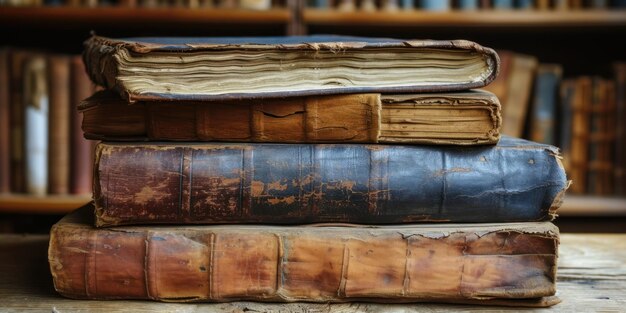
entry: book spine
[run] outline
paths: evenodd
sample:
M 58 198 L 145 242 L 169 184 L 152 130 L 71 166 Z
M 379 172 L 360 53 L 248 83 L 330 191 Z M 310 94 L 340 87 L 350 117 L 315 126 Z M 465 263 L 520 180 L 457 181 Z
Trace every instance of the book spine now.
M 414 0 L 400 0 L 402 9 L 407 11 L 411 11 L 415 9 L 415 5 Z
M 129 144 L 100 143 L 97 148 L 94 195 L 98 226 L 147 223 L 241 223 L 245 222 L 298 223 L 318 222 L 389 223 L 416 221 L 499 222 L 551 219 L 560 202 L 567 183 L 556 148 L 515 139 L 502 139 L 498 147 L 484 146 L 461 148 L 450 146 L 415 146 L 332 144 L 317 145 L 295 144 Z
M 611 154 L 611 149 L 613 142 L 614 129 L 610 117 L 615 114 L 614 109 L 614 97 L 615 89 L 613 83 L 596 76 L 593 80 L 592 94 L 592 98 L 590 106 L 589 123 L 590 127 L 589 134 L 589 163 L 587 177 L 587 192 L 591 194 L 602 195 L 607 195 L 611 193 L 612 186 L 611 173 L 612 169 Z
M 93 152 L 93 148 L 91 143 L 83 137 L 83 133 L 81 129 L 82 118 L 76 107 L 79 103 L 91 95 L 94 89 L 86 73 L 84 65 L 80 56 L 75 56 L 71 58 L 71 93 L 70 108 L 71 124 L 70 137 L 71 141 L 70 146 L 70 193 L 75 194 L 88 194 L 92 192 L 92 179 L 93 181 L 92 168 L 93 162 L 92 158 Z
M 572 173 L 571 159 L 570 157 L 572 153 L 573 129 L 573 120 L 574 102 L 576 90 L 576 79 L 564 79 L 560 86 L 560 94 L 559 113 L 560 117 L 559 124 L 559 144 L 563 157 L 562 161 L 569 177 L 571 177 Z
M 525 10 L 529 10 L 534 8 L 534 0 L 516 0 L 515 3 L 515 7 L 516 9 Z
M 0 49 L 0 194 L 5 193 L 9 193 L 11 190 L 11 173 L 11 137 L 10 139 L 11 132 L 10 117 L 11 113 L 10 94 L 10 52 L 6 49 Z
M 84 117 L 83 128 L 87 138 L 117 141 L 146 140 L 257 142 L 303 142 L 402 143 L 454 144 L 461 145 L 494 144 L 500 139 L 501 118 L 499 101 L 492 93 L 477 92 L 392 95 L 364 94 L 325 96 L 266 101 L 242 101 L 215 103 L 208 106 L 201 103 L 151 102 L 140 102 L 129 106 L 115 95 L 109 92 L 98 93 L 83 102 L 80 108 Z
M 34 56 L 24 63 L 24 92 L 23 96 L 24 102 L 24 138 L 25 152 L 24 156 L 25 162 L 25 191 L 30 194 L 41 196 L 47 194 L 49 173 L 48 164 L 48 126 L 49 108 L 48 89 L 46 83 L 46 64 L 45 57 L 41 56 Z
M 25 118 L 24 93 L 23 87 L 24 85 L 24 66 L 31 54 L 27 52 L 17 50 L 11 52 L 10 63 L 11 66 L 10 71 L 10 115 L 10 140 L 11 144 L 10 151 L 11 165 L 10 180 L 12 193 L 21 193 L 25 192 L 26 185 L 25 180 L 25 159 L 24 146 L 25 140 L 24 136 Z
M 549 223 L 544 223 L 530 231 L 504 227 L 500 229 L 482 229 L 479 224 L 474 229 L 424 232 L 417 226 L 393 227 L 380 229 L 353 227 L 281 227 L 162 228 L 96 229 L 71 225 L 55 225 L 52 230 L 48 257 L 56 291 L 67 297 L 82 299 L 147 299 L 178 302 L 256 300 L 279 302 L 307 301 L 311 302 L 378 301 L 394 301 L 407 302 L 440 300 L 503 299 L 522 299 L 550 296 L 555 293 L 556 250 L 558 243 L 558 231 Z
M 556 117 L 558 98 L 558 90 L 562 74 L 562 69 L 560 65 L 554 64 L 541 64 L 538 68 L 535 81 L 534 94 L 530 123 L 530 140 L 552 145 L 556 145 Z
M 50 194 L 65 194 L 69 193 L 70 178 L 70 71 L 70 60 L 69 56 L 54 55 L 48 56 L 48 84 L 50 112 L 49 127 L 49 158 L 48 175 L 49 181 L 48 186 Z
M 479 7 L 479 0 L 458 0 L 457 3 L 457 7 L 462 10 L 477 10 Z
M 573 93 L 571 104 L 572 108 L 572 125 L 571 152 L 569 156 L 570 160 L 570 167 L 568 171 L 573 182 L 571 189 L 571 193 L 581 194 L 585 193 L 587 184 L 588 157 L 589 141 L 589 108 L 591 104 L 592 90 L 592 82 L 590 77 L 580 77 L 576 79 L 574 95 Z
M 513 0 L 493 0 L 491 4 L 492 4 L 493 9 L 514 9 Z
M 451 8 L 451 0 L 420 0 L 420 9 L 428 11 L 449 11 Z
M 615 127 L 616 131 L 615 146 L 614 156 L 615 164 L 614 178 L 615 186 L 614 194 L 619 195 L 626 195 L 626 126 L 622 121 L 626 120 L 626 63 L 617 63 L 613 66 L 614 70 L 616 89 L 616 112 L 615 117 L 617 120 Z
M 521 137 L 524 131 L 529 103 L 532 91 L 533 82 L 538 63 L 536 57 L 520 54 L 516 54 L 513 58 L 511 72 L 507 86 L 506 99 L 502 104 L 503 120 L 504 118 L 502 133 L 508 135 L 516 137 Z

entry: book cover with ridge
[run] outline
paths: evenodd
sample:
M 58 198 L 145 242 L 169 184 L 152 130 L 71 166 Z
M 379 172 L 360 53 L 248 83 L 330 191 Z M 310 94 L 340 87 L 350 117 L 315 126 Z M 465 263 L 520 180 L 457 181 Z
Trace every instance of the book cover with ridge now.
M 122 97 L 131 102 L 141 100 L 205 100 L 280 97 L 351 93 L 407 93 L 463 90 L 482 87 L 488 84 L 497 76 L 499 60 L 495 51 L 473 42 L 462 40 L 407 40 L 322 35 L 314 36 L 270 37 L 140 38 L 115 39 L 93 36 L 85 42 L 84 59 L 91 79 L 98 84 L 118 91 Z
M 415 302 L 428 301 L 502 305 L 509 301 L 517 305 L 524 305 L 524 299 L 539 305 L 551 305 L 556 301 L 541 301 L 542 297 L 553 298 L 555 291 L 555 280 L 559 231 L 551 222 L 493 224 L 470 224 L 392 225 L 379 227 L 358 225 L 352 227 L 328 225 L 286 226 L 246 225 L 162 226 L 120 227 L 101 229 L 92 227 L 93 209 L 90 205 L 67 216 L 52 227 L 48 256 L 55 289 L 66 297 L 81 299 L 145 299 L 179 302 L 211 301 L 220 302 L 243 300 L 286 302 L 302 301 L 313 302 L 379 301 L 392 302 Z
M 140 102 L 129 105 L 115 93 L 108 91 L 99 92 L 82 102 L 79 108 L 83 116 L 82 128 L 87 139 L 122 141 L 144 140 L 185 141 L 274 142 L 310 143 L 321 142 L 455 144 L 459 145 L 494 144 L 500 139 L 501 118 L 499 100 L 489 92 L 476 90 L 453 93 L 400 94 L 396 95 L 358 94 L 299 97 L 276 99 L 221 101 L 209 104 L 201 102 L 178 103 L 174 101 Z
M 455 146 L 337 144 L 135 143 L 101 143 L 97 146 L 94 185 L 94 197 L 96 205 L 96 226 L 107 226 L 127 224 L 172 223 L 305 223 L 315 222 L 394 223 L 419 221 L 430 222 L 493 222 L 538 221 L 552 219 L 568 184 L 556 147 L 504 136 L 496 146 L 459 147 Z

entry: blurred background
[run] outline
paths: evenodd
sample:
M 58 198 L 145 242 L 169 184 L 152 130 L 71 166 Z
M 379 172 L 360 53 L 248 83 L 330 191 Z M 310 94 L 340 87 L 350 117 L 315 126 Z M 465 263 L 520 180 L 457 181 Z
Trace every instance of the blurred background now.
M 496 94 L 502 103 L 504 124 L 503 133 L 559 146 L 563 153 L 563 163 L 573 183 L 555 222 L 563 232 L 626 232 L 626 0 L 300 0 L 0 0 L 0 172 L 0 233 L 46 233 L 62 215 L 90 201 L 93 143 L 83 139 L 76 105 L 96 89 L 86 76 L 80 55 L 83 41 L 93 32 L 108 37 L 164 36 L 262 36 L 332 34 L 396 38 L 467 39 L 498 50 L 502 63 L 500 75 L 487 89 Z

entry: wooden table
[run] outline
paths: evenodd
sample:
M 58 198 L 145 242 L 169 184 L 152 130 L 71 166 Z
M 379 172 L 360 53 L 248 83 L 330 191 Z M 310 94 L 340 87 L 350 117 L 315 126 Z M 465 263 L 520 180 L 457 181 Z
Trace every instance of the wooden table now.
M 142 301 L 84 301 L 65 299 L 54 292 L 48 267 L 47 256 L 48 237 L 40 235 L 0 235 L 0 312 L 112 312 L 303 312 L 418 312 L 479 312 L 507 312 L 520 311 L 520 308 L 433 304 L 365 304 L 361 303 L 343 304 L 269 304 L 245 302 L 212 304 L 177 304 Z M 562 312 L 626 312 L 626 234 L 612 235 L 562 234 L 558 274 L 558 295 L 563 302 L 548 309 L 523 309 L 523 311 Z

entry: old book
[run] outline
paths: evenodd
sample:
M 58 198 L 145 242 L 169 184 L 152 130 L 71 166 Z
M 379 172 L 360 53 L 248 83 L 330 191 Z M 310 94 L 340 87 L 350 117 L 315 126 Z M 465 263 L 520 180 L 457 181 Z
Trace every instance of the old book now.
M 46 81 L 47 66 L 45 55 L 33 55 L 24 61 L 23 74 L 23 94 L 24 126 L 24 158 L 25 166 L 24 170 L 25 190 L 28 194 L 40 196 L 47 194 L 48 190 L 48 177 L 49 171 L 48 154 L 49 150 L 48 132 L 49 110 L 49 90 Z
M 197 102 L 179 103 L 175 101 L 141 102 L 129 105 L 116 94 L 109 91 L 102 91 L 83 101 L 79 107 L 83 115 L 83 129 L 86 138 L 110 140 L 165 140 L 198 141 L 265 142 L 340 142 L 458 144 L 462 145 L 483 144 L 495 144 L 500 138 L 499 131 L 501 122 L 499 101 L 493 94 L 483 91 L 473 91 L 449 93 L 400 94 L 396 95 L 362 94 L 297 97 L 278 99 L 223 101 L 209 103 Z
M 67 216 L 52 228 L 48 256 L 55 289 L 64 296 L 82 299 L 145 299 L 182 302 L 247 300 L 281 302 L 305 301 L 314 302 L 376 301 L 393 302 L 418 302 L 422 301 L 488 303 L 492 300 L 532 299 L 554 296 L 558 238 L 558 228 L 549 222 L 494 224 L 461 224 L 369 226 L 340 227 L 326 225 L 288 226 L 240 225 L 203 226 L 151 226 L 98 229 L 91 225 L 93 208 L 86 207 Z
M 0 49 L 0 193 L 9 193 L 11 189 L 11 185 L 10 181 L 11 175 L 11 140 L 10 136 L 11 132 L 10 119 L 11 112 L 10 95 L 10 50 L 6 49 Z
M 126 100 L 204 100 L 354 93 L 402 93 L 462 90 L 484 86 L 494 79 L 498 71 L 498 56 L 493 50 L 469 41 L 402 40 L 336 36 L 321 36 L 202 38 L 139 38 L 115 39 L 93 36 L 87 41 L 84 55 L 89 74 L 93 81 L 110 89 L 116 89 Z
M 298 223 L 320 222 L 395 223 L 417 221 L 442 222 L 502 222 L 550 220 L 555 214 L 568 183 L 556 147 L 505 137 L 495 146 L 478 146 L 472 147 L 339 144 L 302 144 L 102 143 L 97 145 L 94 190 L 98 226 L 150 223 Z
M 70 154 L 71 165 L 70 170 L 70 193 L 75 194 L 88 194 L 92 192 L 92 183 L 93 177 L 92 173 L 93 159 L 93 147 L 92 143 L 84 138 L 81 127 L 82 121 L 81 115 L 76 107 L 80 102 L 90 96 L 94 92 L 94 87 L 86 73 L 84 65 L 80 56 L 73 56 L 71 59 L 71 76 L 70 105 L 71 109 Z
M 501 72 L 497 79 L 491 84 L 483 88 L 497 95 L 502 107 L 502 113 L 503 119 L 502 134 L 518 137 L 523 135 L 530 101 L 535 74 L 538 63 L 537 59 L 532 56 L 504 50 L 497 52 L 501 58 Z
M 616 135 L 615 142 L 614 158 L 615 162 L 614 167 L 614 193 L 617 195 L 626 195 L 626 125 L 622 122 L 626 120 L 626 63 L 622 62 L 618 62 L 613 65 L 615 79 L 616 97 L 616 108 L 615 119 L 618 121 L 615 126 Z
M 23 50 L 12 50 L 10 57 L 10 79 L 9 83 L 10 91 L 10 146 L 11 169 L 10 174 L 11 192 L 16 193 L 22 193 L 26 191 L 25 174 L 25 160 L 24 155 L 25 145 L 24 147 L 25 140 L 24 136 L 25 118 L 24 92 L 23 88 L 24 84 L 24 69 L 26 62 L 35 54 L 31 52 Z
M 580 194 L 585 193 L 587 181 L 589 138 L 589 107 L 591 103 L 592 89 L 592 81 L 590 77 L 586 76 L 581 76 L 576 78 L 564 80 L 561 87 L 562 106 L 565 113 L 563 116 L 565 123 L 562 131 L 561 146 L 563 150 L 563 156 L 564 164 L 573 183 L 570 189 L 570 192 Z M 570 125 L 569 129 L 565 126 Z
M 49 145 L 48 188 L 50 194 L 66 194 L 69 192 L 70 176 L 70 117 L 71 113 L 70 96 L 70 57 L 63 55 L 48 55 L 47 75 L 49 98 L 49 126 L 48 135 Z
M 599 195 L 607 195 L 612 194 L 613 188 L 613 170 L 612 153 L 615 135 L 615 126 L 612 118 L 615 114 L 615 86 L 613 81 L 606 80 L 600 77 L 594 77 L 592 81 L 592 93 L 591 102 L 589 106 L 589 159 L 587 177 L 587 193 Z
M 540 64 L 537 71 L 530 115 L 529 140 L 553 145 L 557 144 L 556 136 L 557 136 L 556 128 L 559 88 L 562 75 L 562 67 L 558 64 Z
M 523 135 L 529 106 L 535 74 L 538 63 L 537 59 L 533 56 L 515 53 L 512 62 L 507 87 L 506 98 L 501 99 L 503 119 L 503 124 L 502 133 L 511 136 L 520 137 Z

